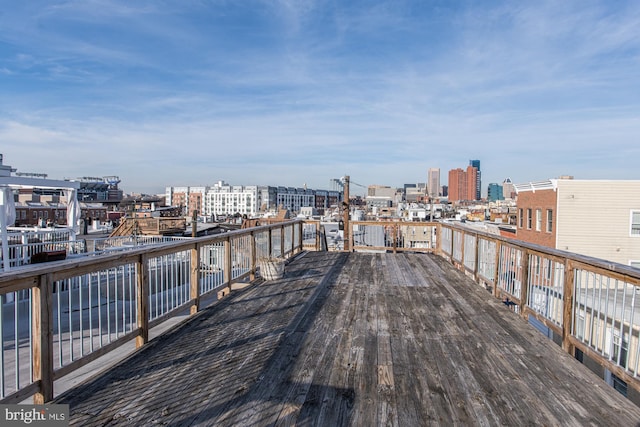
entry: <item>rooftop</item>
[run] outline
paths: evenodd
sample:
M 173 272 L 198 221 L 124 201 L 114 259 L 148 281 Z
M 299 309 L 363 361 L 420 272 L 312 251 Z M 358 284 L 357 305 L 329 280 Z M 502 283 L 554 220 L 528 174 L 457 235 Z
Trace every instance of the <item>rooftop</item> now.
M 188 425 L 387 425 L 636 425 L 640 420 L 640 409 L 608 386 L 584 366 L 441 257 L 429 254 L 386 254 L 303 252 L 288 265 L 284 279 L 254 284 L 200 311 L 184 324 L 155 339 L 115 367 L 56 398 L 55 403 L 71 404 L 71 425 L 105 425 L 110 423 Z

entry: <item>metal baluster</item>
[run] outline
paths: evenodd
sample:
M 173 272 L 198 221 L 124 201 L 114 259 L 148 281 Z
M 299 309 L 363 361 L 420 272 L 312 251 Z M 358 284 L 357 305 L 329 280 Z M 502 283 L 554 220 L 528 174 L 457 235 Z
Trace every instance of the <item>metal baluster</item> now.
M 4 347 L 5 341 L 4 316 L 4 304 L 2 304 L 2 297 L 6 298 L 8 294 L 3 294 L 5 295 L 0 295 L 0 346 L 0 368 L 2 368 L 0 372 L 0 398 L 5 398 L 5 380 L 4 376 L 5 368 L 5 356 Z
M 19 292 L 15 292 L 14 303 L 14 344 L 15 370 L 15 386 L 16 390 L 19 390 L 20 365 L 19 352 L 19 332 L 18 328 L 19 322 Z M 29 326 L 31 329 L 31 319 L 29 319 Z
M 62 336 L 63 334 L 61 317 L 62 319 L 61 302 L 61 295 L 63 287 L 62 288 L 63 281 L 58 281 L 55 286 L 57 287 L 57 294 L 56 298 L 57 310 L 57 322 L 58 334 L 57 338 L 58 346 L 58 367 L 63 367 L 63 345 Z

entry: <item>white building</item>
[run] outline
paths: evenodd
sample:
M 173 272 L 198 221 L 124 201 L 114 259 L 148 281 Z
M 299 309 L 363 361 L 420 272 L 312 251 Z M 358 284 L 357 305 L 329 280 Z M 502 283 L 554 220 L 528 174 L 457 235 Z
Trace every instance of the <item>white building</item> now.
M 219 216 L 232 216 L 237 214 L 249 217 L 256 217 L 261 212 L 274 211 L 282 207 L 294 213 L 298 213 L 304 208 L 317 208 L 326 209 L 328 203 L 335 199 L 335 203 L 339 203 L 340 193 L 319 190 L 319 201 L 316 200 L 316 191 L 305 188 L 262 186 L 233 186 L 221 181 L 212 186 L 204 187 L 166 187 L 166 203 L 172 206 L 182 206 L 184 215 L 189 215 L 194 209 L 198 209 L 199 215 L 210 219 L 214 219 Z
M 205 216 L 209 217 L 222 215 L 227 216 L 238 214 L 249 217 L 256 217 L 262 202 L 262 192 L 258 192 L 259 186 L 232 186 L 220 182 L 209 189 L 205 194 L 204 209 Z

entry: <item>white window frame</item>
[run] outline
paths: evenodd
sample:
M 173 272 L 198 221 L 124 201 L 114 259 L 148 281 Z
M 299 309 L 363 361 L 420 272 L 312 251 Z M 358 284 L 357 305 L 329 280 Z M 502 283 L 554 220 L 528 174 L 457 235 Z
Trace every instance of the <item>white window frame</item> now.
M 634 214 L 637 214 L 640 218 L 640 210 L 631 210 L 630 213 L 630 222 L 629 229 L 630 237 L 640 237 L 640 222 L 636 223 L 635 223 L 637 231 L 637 232 L 634 233 L 634 224 L 633 220 Z
M 540 232 L 541 230 L 542 232 L 542 210 L 541 208 L 537 208 L 536 211 L 536 231 Z
M 553 231 L 553 209 L 546 209 L 546 232 L 548 233 L 552 233 Z

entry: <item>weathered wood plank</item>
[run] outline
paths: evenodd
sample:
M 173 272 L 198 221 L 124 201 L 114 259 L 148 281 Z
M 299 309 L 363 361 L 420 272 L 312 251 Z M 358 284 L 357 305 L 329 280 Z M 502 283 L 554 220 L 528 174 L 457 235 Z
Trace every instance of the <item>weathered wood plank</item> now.
M 72 425 L 140 424 L 197 425 L 358 425 L 635 425 L 640 419 L 640 409 L 621 396 L 470 279 L 437 256 L 414 254 L 309 253 L 289 265 L 284 279 L 245 288 L 193 316 L 186 325 L 156 339 L 108 373 L 90 381 L 59 398 L 55 402 L 71 404 Z

